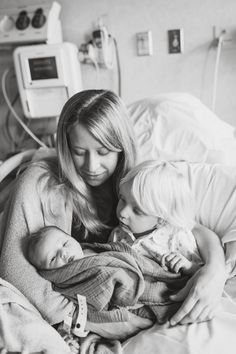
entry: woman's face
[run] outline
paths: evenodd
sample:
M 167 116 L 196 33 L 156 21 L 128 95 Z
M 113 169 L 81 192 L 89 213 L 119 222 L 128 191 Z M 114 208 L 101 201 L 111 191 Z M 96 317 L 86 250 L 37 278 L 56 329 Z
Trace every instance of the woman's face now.
M 102 145 L 99 141 L 95 139 L 83 125 L 77 124 L 70 133 L 69 136 L 71 149 L 71 153 L 75 166 L 76 170 L 78 171 L 85 181 L 85 182 L 94 187 L 99 186 L 105 182 L 114 172 L 117 165 L 119 153 L 117 152 L 111 151 Z

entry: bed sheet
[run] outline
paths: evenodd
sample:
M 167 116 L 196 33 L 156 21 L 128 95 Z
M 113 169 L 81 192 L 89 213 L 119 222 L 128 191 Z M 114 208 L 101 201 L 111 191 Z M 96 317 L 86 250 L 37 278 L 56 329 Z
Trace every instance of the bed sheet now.
M 2 348 L 4 348 L 9 351 L 16 353 L 30 353 L 67 354 L 71 354 L 69 346 L 65 343 L 56 330 L 47 323 L 33 305 L 14 286 L 0 278 L 0 352 Z
M 128 107 L 129 114 L 134 127 L 141 153 L 141 159 L 162 158 L 181 159 L 194 162 L 223 163 L 230 165 L 236 165 L 236 155 L 234 152 L 236 149 L 235 127 L 221 119 L 197 98 L 189 94 L 188 93 L 169 93 L 156 95 L 154 98 L 147 98 L 131 103 Z
M 213 320 L 200 323 L 196 323 L 188 325 L 178 325 L 174 327 L 168 327 L 155 325 L 149 329 L 145 330 L 128 340 L 123 345 L 124 354 L 141 354 L 145 353 L 152 354 L 222 354 L 235 354 L 236 342 L 236 279 L 235 277 L 228 281 L 225 288 L 228 296 L 222 298 L 221 305 L 218 314 Z

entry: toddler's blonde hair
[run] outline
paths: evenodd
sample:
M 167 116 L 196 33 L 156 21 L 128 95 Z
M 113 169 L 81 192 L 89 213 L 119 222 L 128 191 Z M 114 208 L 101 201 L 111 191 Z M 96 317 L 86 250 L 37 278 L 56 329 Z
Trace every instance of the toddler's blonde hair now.
M 156 216 L 164 220 L 173 226 L 177 228 L 192 229 L 195 223 L 195 202 L 187 179 L 181 172 L 176 163 L 169 161 L 163 161 L 149 160 L 139 164 L 130 171 L 121 181 L 120 186 L 125 183 L 131 182 L 131 193 L 137 205 L 144 214 Z

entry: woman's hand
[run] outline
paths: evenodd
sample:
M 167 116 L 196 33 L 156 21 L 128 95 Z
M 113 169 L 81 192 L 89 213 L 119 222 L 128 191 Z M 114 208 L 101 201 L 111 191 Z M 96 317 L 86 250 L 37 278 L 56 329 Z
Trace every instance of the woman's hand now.
M 217 268 L 210 265 L 204 265 L 194 274 L 183 289 L 178 294 L 171 296 L 171 300 L 178 301 L 184 300 L 182 305 L 175 315 L 171 318 L 170 323 L 171 325 L 182 324 L 205 321 L 212 319 L 215 315 L 219 306 L 226 278 L 226 273 L 225 268 L 220 265 Z
M 142 330 L 150 327 L 153 323 L 151 320 L 142 318 L 131 313 L 129 315 L 130 318 L 128 322 L 123 322 L 101 323 L 97 323 L 87 322 L 86 329 L 103 337 L 110 339 L 124 340 L 136 334 Z

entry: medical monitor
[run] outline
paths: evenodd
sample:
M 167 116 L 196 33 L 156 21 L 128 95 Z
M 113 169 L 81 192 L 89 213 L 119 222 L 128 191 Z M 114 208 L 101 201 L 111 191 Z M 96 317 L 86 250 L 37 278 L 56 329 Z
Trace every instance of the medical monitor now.
M 56 58 L 52 56 L 53 57 L 49 57 L 33 58 L 29 59 L 29 66 L 31 79 L 32 81 L 37 80 L 56 79 L 58 78 L 58 74 L 56 62 Z
M 22 105 L 24 113 L 27 118 L 34 118 L 55 117 L 59 115 L 63 106 L 68 99 L 77 92 L 82 91 L 82 83 L 80 63 L 78 57 L 78 49 L 73 43 L 64 43 L 47 45 L 47 44 L 22 47 L 18 47 L 14 52 L 14 62 L 18 86 Z

